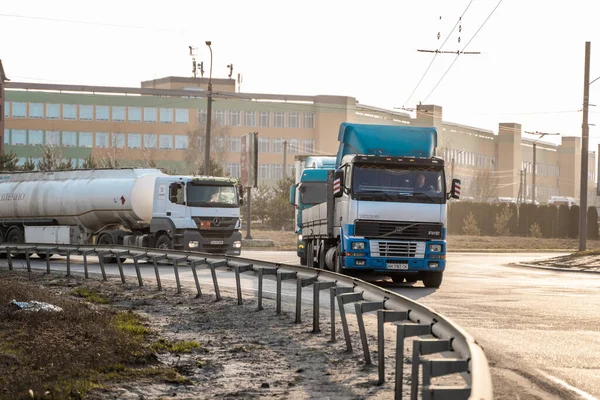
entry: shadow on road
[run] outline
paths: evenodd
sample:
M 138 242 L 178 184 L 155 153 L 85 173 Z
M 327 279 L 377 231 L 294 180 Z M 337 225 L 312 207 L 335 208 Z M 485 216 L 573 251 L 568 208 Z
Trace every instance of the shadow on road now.
M 385 289 L 389 290 L 409 298 L 413 300 L 417 300 L 421 298 L 425 297 L 436 292 L 439 289 L 429 288 L 422 287 L 422 283 L 418 282 L 413 284 L 409 283 L 396 283 L 391 281 L 384 278 L 376 279 L 364 277 L 358 277 L 361 279 Z

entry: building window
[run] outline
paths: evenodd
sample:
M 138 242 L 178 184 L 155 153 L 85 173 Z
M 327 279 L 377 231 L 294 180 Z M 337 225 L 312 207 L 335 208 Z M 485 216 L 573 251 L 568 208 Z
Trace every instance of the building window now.
M 44 117 L 44 104 L 40 103 L 29 103 L 29 118 L 32 119 L 43 119 Z
M 283 178 L 283 166 L 280 164 L 271 164 L 270 167 L 270 171 L 271 169 L 270 175 L 272 179 L 278 179 Z
M 188 109 L 175 109 L 175 115 L 176 123 L 181 124 L 189 124 L 189 113 Z
M 27 135 L 25 130 L 17 130 L 13 129 L 12 132 L 12 145 L 26 145 L 27 143 Z
M 258 149 L 259 153 L 266 153 L 270 152 L 270 139 L 268 138 L 258 138 Z
M 144 122 L 147 123 L 156 123 L 157 121 L 157 108 L 149 107 L 144 107 Z
M 292 112 L 288 113 L 288 127 L 291 128 L 299 128 L 300 126 L 300 114 L 296 112 Z
M 283 112 L 275 112 L 274 115 L 274 127 L 279 128 L 285 128 L 286 124 L 285 123 L 285 113 Z
M 10 143 L 10 130 L 8 129 L 4 129 L 4 143 L 5 145 L 9 145 Z
M 241 168 L 240 163 L 236 162 L 228 162 L 227 165 L 229 176 L 233 177 L 234 178 L 239 178 L 241 175 Z
M 83 121 L 89 121 L 93 120 L 93 106 L 91 105 L 80 105 L 79 108 L 79 119 Z
M 138 123 L 142 121 L 142 108 L 140 107 L 129 107 L 128 110 L 128 121 L 131 122 L 136 122 Z
M 54 146 L 58 146 L 60 143 L 60 132 L 56 131 L 46 131 L 45 140 L 46 145 Z
M 93 134 L 90 132 L 79 132 L 79 147 L 82 147 L 89 148 L 93 147 Z
M 241 111 L 233 110 L 229 112 L 229 122 L 231 126 L 239 126 L 241 125 L 240 112 Z
M 171 108 L 160 108 L 160 123 L 166 123 L 170 124 L 173 123 L 173 109 Z
M 127 140 L 128 148 L 131 149 L 139 149 L 141 148 L 142 140 L 142 135 L 138 133 L 131 133 L 127 134 Z
M 124 106 L 113 106 L 112 109 L 112 121 L 119 122 L 125 122 L 126 120 L 126 107 Z
M 229 142 L 228 151 L 231 152 L 240 152 L 241 150 L 241 138 L 239 137 L 231 137 L 229 138 Z
M 112 133 L 112 146 L 116 148 L 125 148 L 125 142 L 126 138 L 124 133 Z
M 283 143 L 284 139 L 278 138 L 274 139 L 273 140 L 273 152 L 276 153 L 283 153 Z
M 300 143 L 298 139 L 289 139 L 287 143 L 287 152 L 292 154 L 296 154 L 299 153 L 300 147 L 299 149 L 300 144 L 298 143 Z
M 303 123 L 303 127 L 307 129 L 314 129 L 315 123 L 314 116 L 315 118 L 314 113 L 304 113 L 303 116 L 304 120 Z
M 267 164 L 259 164 L 258 169 L 258 178 L 262 180 L 270 179 L 269 178 L 269 165 Z
M 108 106 L 100 106 L 96 105 L 95 108 L 96 117 L 96 121 L 109 121 L 110 119 L 110 107 Z
M 168 135 L 161 134 L 160 137 L 160 149 L 171 150 L 173 147 L 173 135 L 167 134 Z
M 62 132 L 62 145 L 68 147 L 76 147 L 77 145 L 77 136 L 76 132 Z
M 5 118 L 9 118 L 10 116 L 11 103 L 7 101 L 5 103 L 4 116 Z
M 42 145 L 44 142 L 44 135 L 43 131 L 39 130 L 29 130 L 28 135 L 28 144 L 31 145 Z
M 96 132 L 95 136 L 96 146 L 98 148 L 108 148 L 109 146 L 109 133 L 105 132 Z
M 60 119 L 60 104 L 46 104 L 46 118 L 49 119 L 55 120 Z
M 144 148 L 149 149 L 156 149 L 157 147 L 157 135 L 155 134 L 144 134 Z
M 226 124 L 226 111 L 224 110 L 216 110 L 215 113 L 215 119 L 219 126 L 225 126 Z
M 313 154 L 315 150 L 315 141 L 312 139 L 305 139 L 307 140 L 302 140 L 302 152 L 305 154 Z
M 251 127 L 256 126 L 256 112 L 252 111 L 245 111 L 244 114 L 244 126 L 246 126 Z
M 188 139 L 187 135 L 175 135 L 175 146 L 176 150 L 184 150 L 188 149 Z
M 198 116 L 198 122 L 200 126 L 206 126 L 207 120 L 207 111 L 204 109 L 200 109 L 199 108 L 197 118 Z
M 225 149 L 225 138 L 223 137 L 216 137 L 212 147 L 213 150 L 219 152 L 223 152 Z
M 13 102 L 12 105 L 12 118 L 26 118 L 27 116 L 27 103 L 23 102 Z
M 77 120 L 77 105 L 71 104 L 63 104 L 62 116 L 64 120 Z
M 270 123 L 270 112 L 260 112 L 259 115 L 259 127 L 269 127 Z

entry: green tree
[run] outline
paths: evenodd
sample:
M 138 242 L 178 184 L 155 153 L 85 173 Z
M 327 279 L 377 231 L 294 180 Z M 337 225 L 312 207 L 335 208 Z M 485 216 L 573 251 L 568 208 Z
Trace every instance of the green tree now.
M 289 192 L 290 188 L 295 182 L 294 177 L 289 176 L 278 180 L 275 187 L 271 198 L 266 207 L 268 211 L 265 217 L 265 221 L 270 228 L 277 229 L 293 229 L 294 213 L 294 207 L 289 202 Z
M 22 165 L 20 169 L 23 171 L 34 171 L 36 167 L 35 163 L 30 156 L 25 162 L 23 166 Z
M 465 235 L 476 236 L 480 236 L 481 232 L 480 228 L 478 226 L 477 221 L 473 212 L 469 212 L 467 216 L 463 221 L 463 225 L 462 229 Z
M 511 234 L 509 223 L 513 216 L 512 210 L 508 206 L 502 208 L 500 213 L 496 214 L 494 226 L 496 233 L 501 236 L 507 236 Z
M 72 170 L 74 166 L 71 157 L 64 161 L 62 154 L 60 150 L 57 146 L 51 145 L 45 145 L 41 147 L 43 151 L 42 157 L 38 164 L 38 169 L 41 171 L 68 170 Z
M 17 165 L 18 161 L 18 156 L 14 153 L 11 151 L 10 153 L 0 154 L 0 171 L 14 171 L 18 169 Z
M 218 177 L 226 177 L 230 175 L 225 169 L 222 164 L 215 159 L 211 157 L 210 160 L 210 167 L 209 165 L 210 170 L 208 175 Z M 204 163 L 194 165 L 195 170 L 190 170 L 190 173 L 194 175 L 204 175 Z
M 82 167 L 84 169 L 94 169 L 98 167 L 98 165 L 96 161 L 93 157 L 91 153 L 84 161 Z

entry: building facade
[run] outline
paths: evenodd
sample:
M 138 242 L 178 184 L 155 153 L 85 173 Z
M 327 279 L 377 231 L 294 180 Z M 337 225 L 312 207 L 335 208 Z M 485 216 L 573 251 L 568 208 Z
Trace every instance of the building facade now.
M 339 124 L 345 122 L 426 126 L 435 126 L 438 130 L 438 154 L 448 163 L 447 178 L 460 178 L 463 183 L 463 196 L 479 198 L 497 196 L 526 199 L 532 199 L 533 141 L 522 138 L 522 129 L 519 123 L 500 123 L 496 132 L 444 121 L 442 107 L 435 105 L 420 105 L 414 114 L 383 109 L 358 103 L 354 97 L 317 95 L 313 96 L 247 93 L 237 93 L 233 79 L 213 79 L 211 154 L 232 177 L 240 177 L 241 135 L 258 131 L 259 145 L 259 181 L 269 183 L 283 176 L 284 160 L 286 172 L 292 174 L 295 154 L 336 154 Z M 41 157 L 45 145 L 59 150 L 61 158 L 71 158 L 79 168 L 89 155 L 110 165 L 129 166 L 158 166 L 182 173 L 194 173 L 203 162 L 208 78 L 167 77 L 143 82 L 140 88 L 108 87 L 10 82 L 4 82 L 4 97 L 0 88 L 0 103 L 4 125 L 2 141 L 6 151 L 17 153 L 20 164 L 31 158 L 36 163 Z M 563 136 L 560 146 L 538 140 L 536 163 L 536 201 L 545 202 L 552 196 L 579 197 L 579 177 L 581 154 L 581 141 L 579 137 Z M 588 182 L 590 205 L 596 204 L 595 185 L 595 153 L 590 152 Z

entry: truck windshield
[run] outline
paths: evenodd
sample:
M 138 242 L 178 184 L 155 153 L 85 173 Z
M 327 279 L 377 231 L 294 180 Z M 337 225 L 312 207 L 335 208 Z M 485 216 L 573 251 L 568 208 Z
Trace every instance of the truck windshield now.
M 352 193 L 354 198 L 363 200 L 380 201 L 388 201 L 443 204 L 446 200 L 443 168 L 435 166 L 420 166 L 356 164 L 353 169 Z
M 327 201 L 327 189 L 326 182 L 305 182 L 300 187 L 300 201 L 301 205 L 313 205 L 323 203 Z
M 231 185 L 213 185 L 188 183 L 187 187 L 187 205 L 193 207 L 223 207 L 234 208 L 239 206 L 237 191 L 236 187 Z

